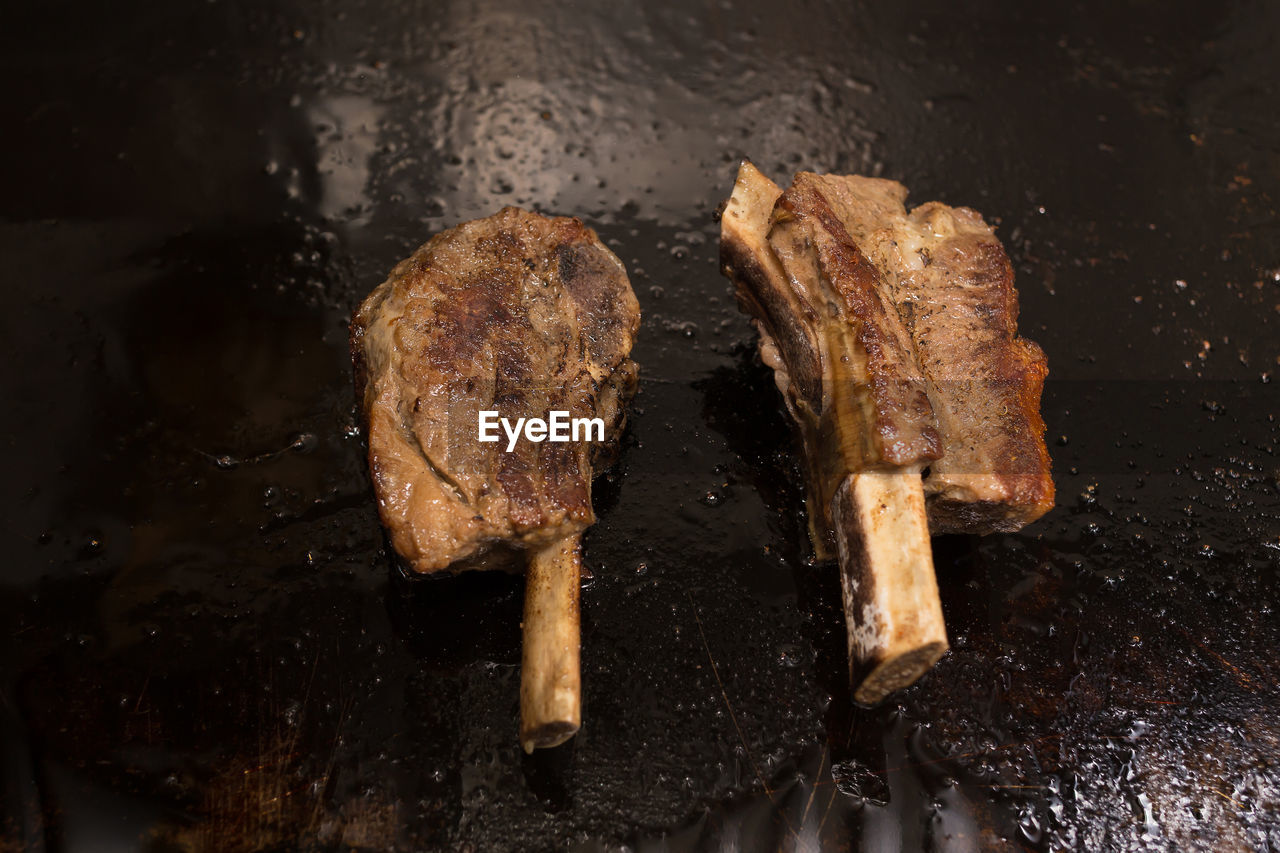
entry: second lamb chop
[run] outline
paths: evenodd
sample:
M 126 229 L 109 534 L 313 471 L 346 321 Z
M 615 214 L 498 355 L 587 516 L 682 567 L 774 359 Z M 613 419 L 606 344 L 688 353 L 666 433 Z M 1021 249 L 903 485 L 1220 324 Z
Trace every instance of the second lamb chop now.
M 928 533 L 1012 531 L 1041 516 L 1053 503 L 1053 488 L 1038 407 L 1046 366 L 1040 348 L 1016 335 L 1017 299 L 1009 260 L 991 229 L 971 210 L 930 203 L 906 212 L 906 189 L 891 180 L 799 173 L 785 192 L 745 161 L 722 219 L 721 264 L 760 333 L 760 356 L 773 370 L 804 447 L 811 538 L 819 557 L 839 556 L 855 699 L 870 704 L 917 679 L 947 650 Z

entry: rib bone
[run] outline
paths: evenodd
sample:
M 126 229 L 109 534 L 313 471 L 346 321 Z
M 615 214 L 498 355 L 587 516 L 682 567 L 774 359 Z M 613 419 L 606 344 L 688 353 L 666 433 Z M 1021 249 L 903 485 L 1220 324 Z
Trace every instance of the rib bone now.
M 562 744 L 576 733 L 581 723 L 580 658 L 580 594 L 581 554 L 579 537 L 573 535 L 530 553 L 527 566 L 523 632 L 523 648 L 520 697 L 521 703 L 520 741 L 526 752 Z

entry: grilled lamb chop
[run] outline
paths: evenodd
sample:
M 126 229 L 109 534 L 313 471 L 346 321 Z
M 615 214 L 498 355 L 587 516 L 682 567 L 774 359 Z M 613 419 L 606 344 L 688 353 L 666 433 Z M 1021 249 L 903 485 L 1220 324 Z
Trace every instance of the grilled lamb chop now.
M 805 449 L 811 539 L 819 557 L 839 556 L 856 699 L 870 704 L 920 677 L 947 649 L 927 533 L 1014 531 L 1048 511 L 1054 497 L 1038 404 L 1046 366 L 1040 348 L 1016 336 L 1017 301 L 1010 263 L 992 231 L 974 211 L 931 203 L 906 213 L 904 187 L 892 181 L 800 173 L 785 192 L 745 161 L 722 219 L 722 266 L 759 331 L 761 358 L 771 367 Z
M 351 343 L 358 397 L 367 430 L 370 470 L 382 521 L 397 552 L 410 569 L 421 573 L 510 566 L 513 556 L 527 560 L 520 740 L 527 750 L 562 743 L 580 724 L 578 607 L 581 533 L 595 520 L 590 499 L 594 465 L 608 461 L 625 420 L 625 405 L 636 389 L 637 367 L 628 357 L 639 323 L 639 309 L 622 264 L 578 219 L 551 218 L 509 207 L 488 218 L 466 223 L 437 235 L 394 268 L 389 278 L 369 295 L 352 319 Z M 561 443 L 521 441 L 508 453 L 506 436 L 495 442 L 478 441 L 479 412 L 495 410 L 500 418 L 546 418 L 553 409 L 568 412 L 570 418 L 597 417 L 605 423 L 604 440 Z

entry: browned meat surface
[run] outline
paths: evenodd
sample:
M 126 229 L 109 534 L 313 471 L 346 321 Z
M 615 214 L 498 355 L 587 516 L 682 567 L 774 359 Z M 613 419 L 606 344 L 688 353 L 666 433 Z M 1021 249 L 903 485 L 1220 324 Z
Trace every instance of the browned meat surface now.
M 749 163 L 744 163 L 722 225 L 722 264 L 760 332 L 761 357 L 770 365 L 802 437 L 809 469 L 811 531 L 820 556 L 831 553 L 830 498 L 843 475 L 870 468 L 927 466 L 924 485 L 931 533 L 1012 531 L 1043 515 L 1053 504 L 1053 490 L 1038 403 L 1047 366 L 1038 346 L 1016 335 L 1018 306 L 1011 265 L 997 237 L 976 212 L 933 202 L 905 211 L 906 188 L 890 180 L 799 173 L 785 193 Z
M 932 533 L 1013 531 L 1041 516 L 1052 506 L 1054 493 L 1039 406 L 1047 365 L 1039 346 L 1017 335 L 1018 299 L 1011 264 L 999 240 L 977 212 L 933 202 L 905 211 L 906 188 L 893 181 L 853 176 L 822 176 L 801 172 L 786 195 L 801 186 L 824 200 L 880 275 L 881 291 L 894 305 L 918 356 L 943 443 L 943 454 L 930 467 L 924 483 Z
M 770 366 L 802 439 L 811 537 L 818 557 L 839 560 L 854 699 L 871 705 L 920 678 L 948 648 L 929 542 L 930 533 L 1014 530 L 1043 514 L 1052 505 L 1053 489 L 1038 407 L 1046 366 L 1039 348 L 1016 335 L 1017 301 L 1009 262 L 990 228 L 971 210 L 930 203 L 908 213 L 903 205 L 907 190 L 893 181 L 799 173 L 785 191 L 744 161 L 721 220 L 721 265 L 759 331 L 761 359 Z
M 874 467 L 922 466 L 939 457 L 941 445 L 923 376 L 908 333 L 884 289 L 879 271 L 867 261 L 821 194 L 798 181 L 784 193 L 750 164 L 745 162 L 723 220 L 722 259 L 728 275 L 738 284 L 738 299 L 757 321 L 764 360 L 771 366 L 805 446 L 811 535 L 821 557 L 835 553 L 830 509 L 835 492 L 848 474 Z
M 909 335 L 883 285 L 881 273 L 866 258 L 822 194 L 801 175 L 776 201 L 768 241 L 794 288 L 801 282 L 817 282 L 822 298 L 821 311 L 828 319 L 824 333 L 829 370 L 837 370 L 836 361 L 857 373 L 855 384 L 827 382 L 825 412 L 841 417 L 840 397 L 847 393 L 855 394 L 855 404 L 864 412 L 870 429 L 860 436 L 848 438 L 861 445 L 856 459 L 849 456 L 850 445 L 844 445 L 850 471 L 882 466 L 903 467 L 939 457 L 939 439 L 922 372 Z
M 510 550 L 537 549 L 580 532 L 594 521 L 591 503 L 592 464 L 611 448 L 625 418 L 624 405 L 635 390 L 637 367 L 628 357 L 639 323 L 639 308 L 620 260 L 578 219 L 546 217 L 509 207 L 491 217 L 466 223 L 436 236 L 401 263 L 363 303 L 353 319 L 351 343 L 360 405 L 368 431 L 369 463 L 381 517 L 397 552 L 414 571 L 427 572 L 510 563 Z M 574 418 L 601 417 L 606 427 L 604 442 L 537 443 L 521 439 L 509 453 L 505 435 L 496 443 L 478 442 L 478 415 L 488 409 L 505 418 L 546 418 L 551 410 L 565 410 Z

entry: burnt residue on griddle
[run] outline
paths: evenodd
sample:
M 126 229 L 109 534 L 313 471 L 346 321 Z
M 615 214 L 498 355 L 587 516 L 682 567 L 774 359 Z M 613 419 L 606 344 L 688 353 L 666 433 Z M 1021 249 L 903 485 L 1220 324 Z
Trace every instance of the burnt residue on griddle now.
M 1276 9 L 1246 2 L 1151 11 L 1133 4 L 909 5 L 660 4 L 142 3 L 131 8 L 24 4 L 0 31 L 15 128 L 6 138 L 0 248 L 6 261 L 5 568 L 0 574 L 0 696 L 3 706 L 0 848 L 294 849 L 859 849 L 1264 849 L 1278 844 L 1280 506 L 1276 195 Z M 852 708 L 844 681 L 844 636 L 835 568 L 809 558 L 795 450 L 770 374 L 753 359 L 754 333 L 718 272 L 715 212 L 743 155 L 776 175 L 804 168 L 893 176 L 923 200 L 972 205 L 994 219 L 1018 271 L 1022 327 L 1049 355 L 1044 407 L 1060 506 L 1020 535 L 936 540 L 935 556 L 952 649 L 935 671 L 883 709 Z M 508 575 L 419 581 L 402 576 L 382 540 L 355 421 L 346 341 L 351 308 L 429 234 L 508 204 L 582 216 L 626 263 L 645 316 L 635 351 L 643 376 L 619 462 L 597 485 L 583 602 L 584 729 L 569 747 L 529 759 L 517 747 L 520 579 Z

